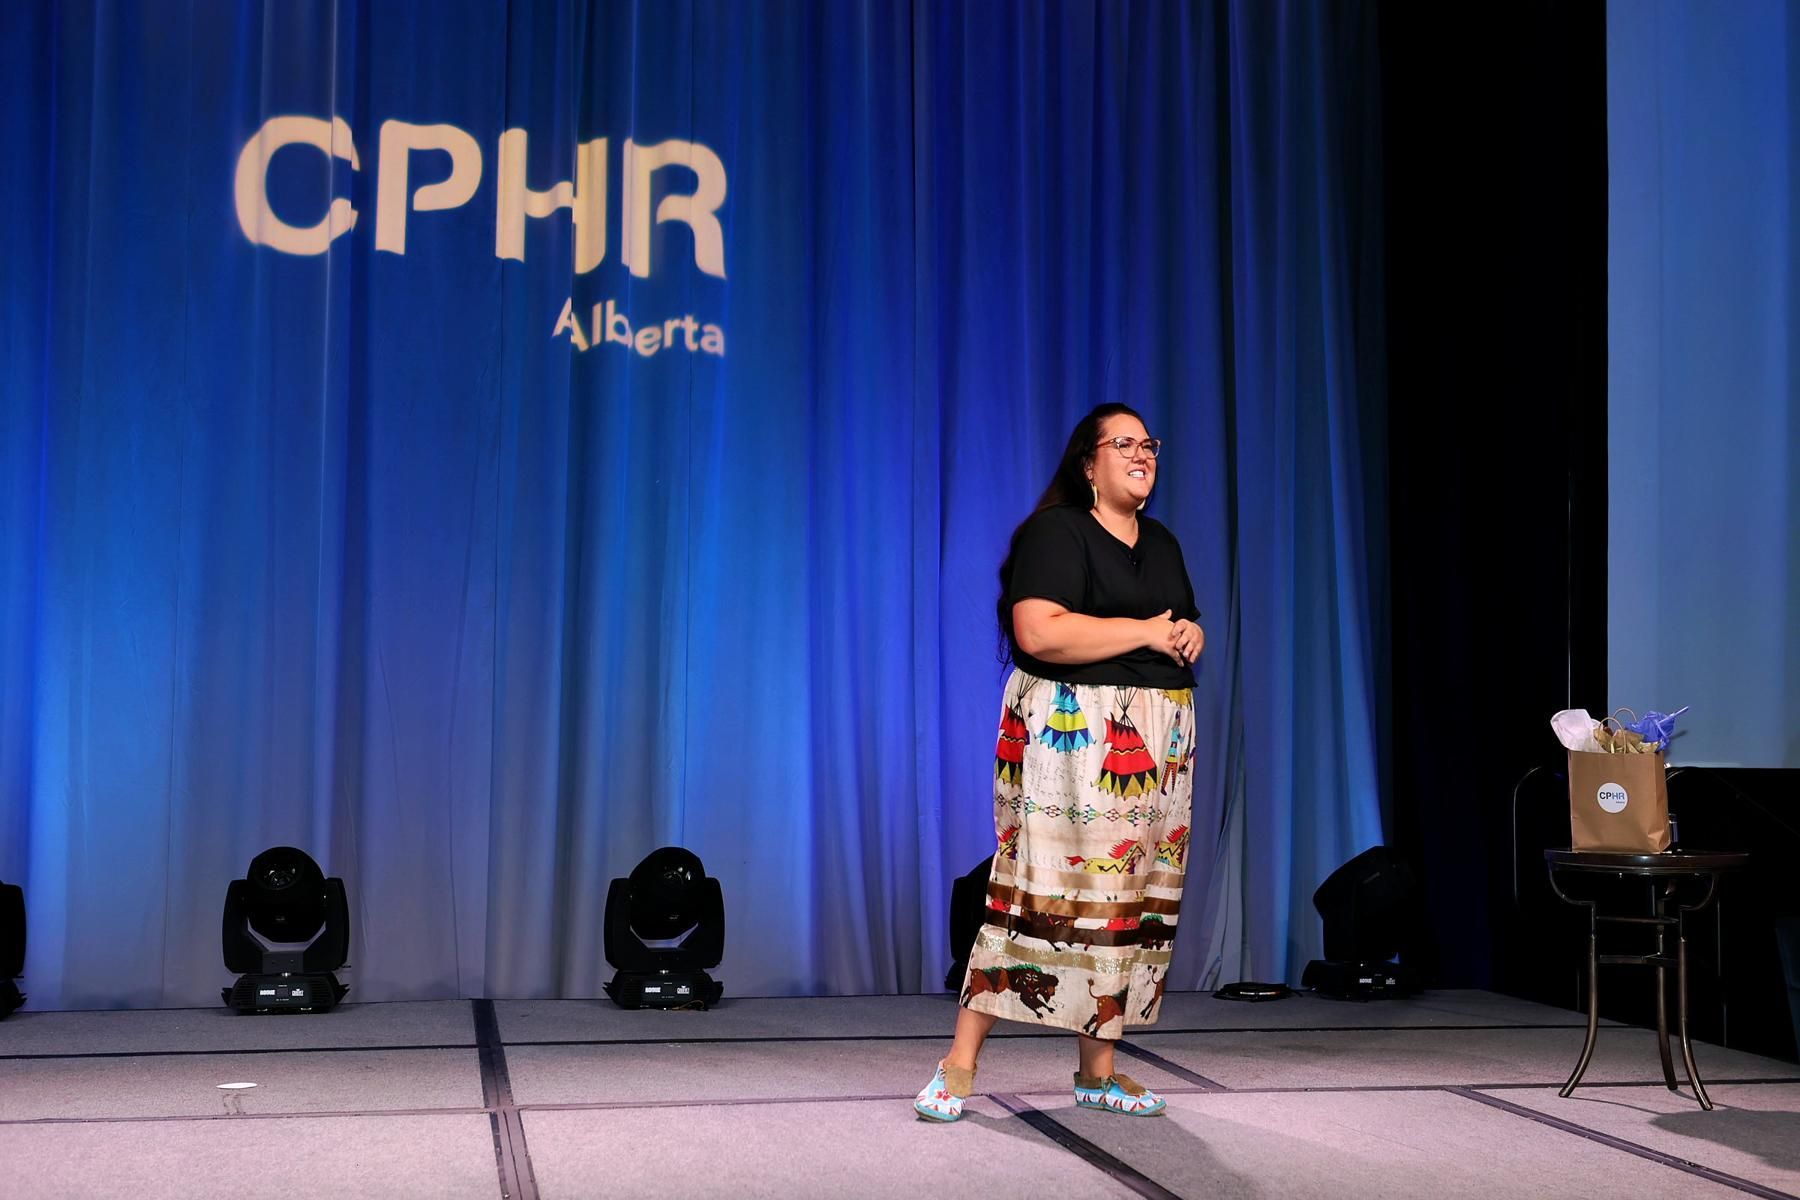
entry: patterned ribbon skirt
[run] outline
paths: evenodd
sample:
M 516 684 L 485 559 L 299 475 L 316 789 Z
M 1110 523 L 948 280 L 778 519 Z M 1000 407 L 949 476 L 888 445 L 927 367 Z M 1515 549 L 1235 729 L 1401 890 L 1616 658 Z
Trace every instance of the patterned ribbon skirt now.
M 1194 715 L 1191 691 L 1057 683 L 1014 670 L 1006 685 L 995 762 L 995 820 L 998 843 L 987 898 L 987 919 L 976 939 L 960 1000 L 965 1007 L 1009 1019 L 1063 1027 L 1114 1040 L 1129 1026 L 1153 1024 L 1159 1016 L 1183 890 L 1191 810 Z

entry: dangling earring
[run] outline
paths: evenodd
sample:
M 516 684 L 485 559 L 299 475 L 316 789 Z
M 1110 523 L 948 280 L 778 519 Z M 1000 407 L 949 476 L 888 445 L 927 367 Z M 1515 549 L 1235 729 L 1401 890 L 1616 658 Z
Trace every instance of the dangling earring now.
M 1091 478 L 1090 480 L 1090 488 L 1093 498 L 1093 506 L 1096 510 L 1099 504 L 1097 486 Z
M 1146 499 L 1142 501 L 1136 506 L 1138 511 L 1142 511 L 1145 507 L 1147 503 L 1147 496 Z

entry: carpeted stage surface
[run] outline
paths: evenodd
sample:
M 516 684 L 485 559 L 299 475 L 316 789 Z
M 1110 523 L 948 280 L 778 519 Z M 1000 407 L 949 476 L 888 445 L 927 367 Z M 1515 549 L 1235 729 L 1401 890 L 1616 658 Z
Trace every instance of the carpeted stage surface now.
M 1695 1051 L 1716 1111 L 1662 1086 L 1653 1032 L 1607 1025 L 1582 1088 L 1569 1100 L 1556 1096 L 1582 1045 L 1580 1015 L 1480 992 L 1435 992 L 1407 1000 L 1357 1004 L 1308 997 L 1251 1005 L 1171 993 L 1157 1028 L 1132 1032 L 1120 1049 L 1120 1068 L 1169 1096 L 1167 1115 L 1143 1120 L 1075 1110 L 1069 1090 L 1075 1048 L 1069 1034 L 1003 1023 L 986 1051 L 968 1117 L 953 1127 L 917 1121 L 909 1105 L 946 1045 L 955 1007 L 950 996 L 728 1000 L 713 1012 L 624 1012 L 603 1001 L 468 1001 L 344 1006 L 331 1014 L 244 1018 L 222 1010 L 16 1014 L 0 1024 L 0 1192 L 17 1197 L 319 1195 L 346 1197 L 1046 1197 L 1509 1197 L 1778 1196 L 1800 1193 L 1800 1066 L 1706 1045 Z

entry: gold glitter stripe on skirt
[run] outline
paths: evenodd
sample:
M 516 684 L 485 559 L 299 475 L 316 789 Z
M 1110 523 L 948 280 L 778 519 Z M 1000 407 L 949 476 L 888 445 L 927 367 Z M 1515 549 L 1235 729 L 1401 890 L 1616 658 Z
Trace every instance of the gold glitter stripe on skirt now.
M 1088 971 L 1096 975 L 1128 975 L 1135 965 L 1166 966 L 1172 959 L 1172 949 L 1147 950 L 1143 949 L 1132 950 L 1117 956 L 1103 956 L 1066 952 L 1039 951 L 984 926 L 976 938 L 975 947 L 1021 962 L 1044 966 L 1070 968 Z
M 1099 901 L 1081 901 L 1050 898 L 1021 887 L 990 883 L 987 893 L 991 899 L 1006 906 L 1052 915 L 1102 919 L 1151 913 L 1169 916 L 1178 915 L 1181 905 L 1180 899 L 1149 896 L 1140 901 L 1105 902 Z

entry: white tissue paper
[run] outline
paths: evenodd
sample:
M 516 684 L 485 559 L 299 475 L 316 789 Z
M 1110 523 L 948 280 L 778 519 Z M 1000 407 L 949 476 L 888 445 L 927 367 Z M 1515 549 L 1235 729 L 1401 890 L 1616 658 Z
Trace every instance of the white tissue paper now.
M 1600 750 L 1594 739 L 1594 731 L 1600 723 L 1591 717 L 1585 709 L 1571 709 L 1558 712 L 1551 718 L 1551 725 L 1560 743 L 1571 751 L 1594 752 Z

